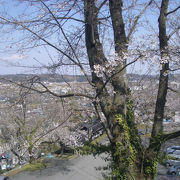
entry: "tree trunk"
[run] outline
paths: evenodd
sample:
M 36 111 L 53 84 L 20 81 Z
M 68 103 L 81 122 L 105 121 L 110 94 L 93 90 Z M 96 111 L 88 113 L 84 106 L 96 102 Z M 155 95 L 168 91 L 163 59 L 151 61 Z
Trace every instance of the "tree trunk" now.
M 87 51 L 91 70 L 92 70 L 92 81 L 96 88 L 96 92 L 98 96 L 100 103 L 101 108 L 106 118 L 107 122 L 107 126 L 109 129 L 111 134 L 110 135 L 111 150 L 112 163 L 113 179 L 121 179 L 123 180 L 131 176 L 130 169 L 135 160 L 136 154 L 137 152 L 134 151 L 135 147 L 140 150 L 140 139 L 137 134 L 137 130 L 135 126 L 133 113 L 132 108 L 132 103 L 129 103 L 129 107 L 127 107 L 127 102 L 129 102 L 127 86 L 126 69 L 120 70 L 126 65 L 126 61 L 122 60 L 119 61 L 117 67 L 115 67 L 115 74 L 112 78 L 111 83 L 115 93 L 113 95 L 108 93 L 106 86 L 104 88 L 104 81 L 103 77 L 98 77 L 94 70 L 94 66 L 97 65 L 104 66 L 107 61 L 104 55 L 103 49 L 99 39 L 99 35 L 97 25 L 98 25 L 97 14 L 98 16 L 97 8 L 95 4 L 95 0 L 84 0 L 85 28 L 85 35 Z M 115 50 L 119 57 L 123 59 L 123 54 L 127 52 L 127 44 L 124 26 L 122 15 L 122 0 L 111 0 L 110 3 L 110 9 L 112 20 L 114 33 L 115 45 Z M 127 110 L 132 113 L 128 115 Z
M 166 17 L 168 6 L 168 4 L 169 0 L 162 0 L 160 14 L 158 21 L 159 23 L 159 40 L 160 44 L 161 60 L 161 64 L 162 68 L 160 71 L 159 85 L 157 98 L 156 103 L 155 111 L 153 128 L 152 133 L 152 137 L 154 137 L 161 133 L 162 133 L 163 127 L 164 110 L 166 101 L 166 98 L 168 86 L 168 72 L 169 68 L 168 53 L 168 42 L 166 32 Z
M 113 28 L 114 33 L 115 49 L 115 53 L 117 53 L 120 59 L 119 60 L 118 65 L 116 68 L 114 73 L 116 74 L 112 79 L 112 84 L 114 88 L 115 93 L 116 92 L 114 96 L 114 105 L 119 113 L 125 117 L 127 112 L 126 105 L 127 87 L 126 68 L 124 68 L 121 72 L 122 66 L 123 68 L 126 64 L 126 61 L 122 58 L 124 58 L 124 53 L 127 53 L 127 40 L 125 32 L 125 28 L 122 15 L 122 4 L 123 4 L 122 0 L 110 0 L 110 10 Z
M 134 120 L 134 116 L 132 106 L 132 102 L 130 98 L 130 92 L 128 92 L 126 73 L 126 68 L 122 69 L 126 64 L 126 60 L 124 60 L 124 55 L 127 51 L 127 41 L 122 13 L 123 0 L 109 0 L 110 11 L 112 22 L 114 35 L 115 49 L 115 53 L 117 53 L 119 57 L 118 65 L 116 66 L 111 80 L 111 84 L 115 93 L 114 94 L 110 94 L 104 85 L 106 76 L 98 76 L 95 72 L 95 66 L 98 65 L 104 67 L 107 60 L 104 54 L 102 45 L 100 42 L 98 28 L 98 8 L 96 7 L 95 0 L 84 0 L 85 30 L 86 44 L 90 67 L 92 71 L 92 81 L 94 84 L 101 108 L 106 118 L 108 127 L 110 134 L 111 151 L 112 163 L 112 179 L 117 179 L 121 180 L 134 178 L 137 179 L 154 179 L 156 172 L 160 149 L 162 143 L 161 138 L 158 138 L 162 131 L 162 124 L 167 91 L 168 76 L 164 76 L 167 72 L 169 64 L 167 63 L 162 63 L 162 69 L 160 73 L 159 86 L 156 106 L 154 119 L 154 123 L 150 145 L 146 150 L 142 148 L 141 142 Z M 161 10 L 159 20 L 159 34 L 161 57 L 163 59 L 167 57 L 167 47 L 166 26 L 165 22 L 166 20 L 165 15 L 167 11 L 168 4 L 168 0 L 162 0 Z
M 169 0 L 162 0 L 161 4 L 160 15 L 158 20 L 159 24 L 159 40 L 160 44 L 161 62 L 162 69 L 160 70 L 159 85 L 156 103 L 154 119 L 153 127 L 149 146 L 147 150 L 146 162 L 144 162 L 144 170 L 150 170 L 145 172 L 146 176 L 154 178 L 155 174 L 156 174 L 157 164 L 159 160 L 159 155 L 162 143 L 164 143 L 164 140 L 162 135 L 163 131 L 163 125 L 164 111 L 166 100 L 168 85 L 168 72 L 169 68 L 168 53 L 168 41 L 166 33 L 166 17 L 168 6 Z
M 30 144 L 28 148 L 29 158 L 29 163 L 32 163 L 35 159 L 33 155 L 33 150 L 32 152 L 33 146 Z
M 84 0 L 84 5 L 85 23 L 85 35 L 86 45 L 89 61 L 90 67 L 92 71 L 92 82 L 95 85 L 97 94 L 99 94 L 98 98 L 99 97 L 102 110 L 106 117 L 107 116 L 108 116 L 111 110 L 111 101 L 108 93 L 106 87 L 103 88 L 104 82 L 102 77 L 96 76 L 98 75 L 94 72 L 95 70 L 94 66 L 98 65 L 103 66 L 106 61 L 107 61 L 104 55 L 102 46 L 99 39 L 98 29 L 97 24 L 98 24 L 97 15 L 98 15 L 96 6 L 95 5 L 95 1 L 93 0 Z

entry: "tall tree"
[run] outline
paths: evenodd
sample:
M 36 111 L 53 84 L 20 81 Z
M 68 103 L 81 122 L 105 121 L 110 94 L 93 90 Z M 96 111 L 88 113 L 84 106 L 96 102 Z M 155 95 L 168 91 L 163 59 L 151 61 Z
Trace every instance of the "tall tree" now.
M 109 146 L 104 148 L 99 148 L 109 153 L 111 157 L 111 166 L 112 170 L 111 179 L 154 179 L 156 174 L 157 164 L 160 159 L 160 147 L 166 140 L 180 136 L 180 131 L 169 134 L 163 134 L 163 123 L 164 111 L 168 86 L 168 79 L 169 61 L 170 55 L 168 49 L 168 41 L 180 28 L 176 28 L 167 38 L 166 28 L 167 16 L 179 11 L 179 6 L 168 12 L 168 0 L 162 0 L 159 15 L 159 24 L 160 60 L 162 68 L 160 71 L 159 86 L 155 110 L 153 127 L 149 145 L 145 146 L 142 144 L 135 121 L 133 109 L 133 103 L 131 99 L 131 93 L 129 89 L 126 74 L 126 68 L 140 59 L 149 57 L 142 47 L 136 46 L 132 52 L 130 50 L 133 43 L 131 42 L 134 31 L 137 27 L 138 23 L 145 12 L 152 5 L 157 6 L 156 1 L 150 0 L 142 7 L 136 10 L 138 0 L 129 3 L 122 0 L 106 0 L 102 1 L 92 0 L 74 1 L 70 0 L 62 1 L 45 1 L 41 0 L 37 1 L 27 1 L 37 6 L 37 9 L 41 11 L 40 15 L 35 10 L 35 16 L 28 20 L 24 16 L 21 20 L 13 17 L 0 16 L 2 26 L 8 25 L 20 32 L 23 31 L 29 40 L 34 39 L 34 46 L 49 46 L 59 53 L 60 59 L 58 63 L 51 65 L 55 67 L 66 65 L 75 65 L 80 69 L 87 79 L 92 88 L 93 93 L 90 95 L 86 93 L 68 93 L 64 95 L 53 92 L 41 82 L 31 82 L 34 83 L 39 83 L 43 89 L 38 89 L 34 86 L 19 85 L 26 88 L 42 93 L 49 93 L 60 98 L 66 98 L 74 96 L 87 98 L 91 100 L 100 118 L 102 112 L 105 118 L 104 123 L 104 127 L 109 140 Z M 109 38 L 107 31 L 103 34 L 101 31 L 102 26 L 108 30 L 113 38 L 111 39 L 114 46 L 110 49 L 110 42 L 102 44 L 104 36 Z M 70 23 L 74 25 L 81 23 L 76 30 L 73 29 L 69 34 L 66 30 Z M 87 64 L 89 65 L 89 69 L 91 74 L 91 79 L 86 72 Z M 110 51 L 108 56 L 104 46 L 108 44 Z M 23 44 L 23 48 L 30 48 L 29 44 Z M 58 44 L 54 43 L 55 36 L 58 40 Z M 87 54 L 85 55 L 83 45 L 86 47 Z M 125 9 L 123 3 L 127 5 Z M 128 15 L 125 16 L 126 9 Z M 89 62 L 83 60 L 87 58 Z M 81 31 L 85 32 L 85 36 Z M 127 61 L 128 57 L 131 61 Z M 82 47 L 82 49 L 76 47 Z M 113 53 L 113 59 L 111 58 Z

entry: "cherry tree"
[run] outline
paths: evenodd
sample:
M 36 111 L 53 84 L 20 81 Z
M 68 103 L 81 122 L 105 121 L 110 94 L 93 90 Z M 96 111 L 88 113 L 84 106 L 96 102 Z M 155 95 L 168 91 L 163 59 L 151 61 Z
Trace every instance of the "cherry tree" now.
M 157 164 L 161 157 L 160 148 L 164 142 L 180 135 L 180 131 L 168 134 L 163 134 L 163 124 L 164 112 L 168 87 L 168 77 L 171 60 L 176 66 L 178 63 L 178 53 L 175 47 L 174 41 L 179 29 L 179 24 L 173 22 L 172 15 L 178 18 L 179 8 L 178 1 L 175 3 L 171 3 L 167 0 L 156 1 L 152 0 L 142 3 L 142 1 L 134 0 L 126 2 L 121 0 L 110 0 L 98 1 L 94 0 L 74 1 L 70 0 L 58 1 L 29 0 L 31 1 L 21 1 L 20 5 L 26 5 L 30 8 L 22 12 L 21 16 L 12 16 L 1 13 L 0 20 L 1 18 L 2 31 L 6 32 L 6 36 L 11 37 L 18 32 L 23 36 L 18 36 L 9 43 L 10 51 L 17 50 L 23 54 L 25 49 L 39 48 L 44 46 L 52 63 L 42 67 L 54 70 L 65 66 L 72 67 L 77 66 L 91 86 L 91 94 L 86 91 L 77 92 L 71 91 L 70 93 L 60 94 L 52 91 L 43 83 L 34 79 L 29 86 L 21 84 L 19 86 L 41 93 L 49 93 L 54 96 L 61 98 L 82 97 L 89 99 L 92 103 L 97 114 L 102 119 L 107 136 L 109 140 L 109 146 L 100 149 L 108 152 L 111 157 L 111 165 L 112 175 L 111 179 L 154 179 L 157 168 Z M 133 109 L 133 105 L 126 75 L 127 67 L 140 60 L 154 62 L 160 69 L 159 84 L 154 114 L 152 131 L 149 144 L 144 147 L 141 141 L 135 121 Z M 146 15 L 154 12 L 154 17 L 158 17 L 158 28 L 155 27 L 156 22 L 151 22 Z M 139 30 L 145 26 L 151 28 L 151 34 L 148 34 L 148 28 L 144 30 L 144 37 L 139 40 Z M 53 53 L 57 53 L 54 58 Z M 58 62 L 53 60 L 58 58 Z M 39 85 L 37 89 L 36 83 Z M 158 35 L 156 34 L 158 29 Z
M 73 127 L 77 123 L 68 123 L 72 117 L 72 112 L 66 110 L 66 113 L 62 111 L 62 104 L 53 98 L 54 102 L 50 104 L 41 104 L 43 100 L 51 101 L 52 97 L 46 96 L 41 96 L 34 92 L 26 91 L 13 85 L 13 90 L 16 91 L 13 95 L 11 91 L 11 96 L 16 95 L 12 102 L 2 108 L 4 112 L 2 114 L 3 118 L 2 122 L 0 138 L 2 144 L 7 146 L 2 150 L 7 151 L 12 151 L 14 155 L 18 157 L 19 161 L 28 161 L 31 163 L 35 158 L 39 157 L 40 150 L 40 146 L 44 141 L 49 142 L 54 144 L 58 144 L 59 149 L 62 135 L 63 132 L 64 138 L 70 141 L 69 137 L 70 135 L 69 126 Z M 64 102 L 64 109 L 67 109 L 67 104 L 66 106 Z M 19 96 L 15 94 L 19 92 Z M 54 106 L 54 108 L 51 107 Z

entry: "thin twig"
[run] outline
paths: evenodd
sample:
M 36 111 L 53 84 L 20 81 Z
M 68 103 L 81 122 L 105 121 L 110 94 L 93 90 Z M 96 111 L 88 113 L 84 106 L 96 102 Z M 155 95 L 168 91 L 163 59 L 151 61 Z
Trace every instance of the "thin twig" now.
M 173 13 L 179 9 L 180 9 L 180 6 L 178 6 L 178 7 L 171 11 L 165 14 L 167 17 L 168 15 Z

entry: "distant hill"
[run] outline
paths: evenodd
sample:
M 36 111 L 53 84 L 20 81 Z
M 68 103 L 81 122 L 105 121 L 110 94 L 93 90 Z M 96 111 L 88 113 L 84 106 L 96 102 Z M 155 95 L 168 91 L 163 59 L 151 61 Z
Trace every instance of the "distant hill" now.
M 54 82 L 65 82 L 63 81 L 70 82 L 76 81 L 79 82 L 85 82 L 87 81 L 85 77 L 82 75 L 75 75 L 77 76 L 72 75 L 68 75 L 50 74 L 42 74 L 38 75 L 32 74 L 17 74 L 15 75 L 0 75 L 0 81 L 2 81 L 1 78 L 8 79 L 12 81 L 24 81 L 26 80 L 34 77 L 37 76 L 39 77 L 41 81 Z M 147 80 L 151 79 L 158 80 L 159 75 L 146 75 L 132 74 L 128 74 L 127 76 L 128 80 L 133 81 L 143 79 L 143 80 Z M 169 78 L 172 81 L 176 81 L 180 82 L 180 74 L 176 74 L 174 75 L 170 75 Z
M 28 79 L 30 79 L 36 76 L 38 76 L 39 77 L 41 81 L 56 82 L 65 82 L 63 81 L 70 82 L 76 81 L 81 82 L 85 82 L 86 80 L 86 78 L 84 76 L 80 75 L 72 76 L 74 75 L 66 75 L 50 74 L 42 74 L 38 75 L 32 74 L 18 74 L 14 75 L 0 75 L 0 78 L 8 79 L 9 80 L 18 82 L 16 81 L 24 81 Z

